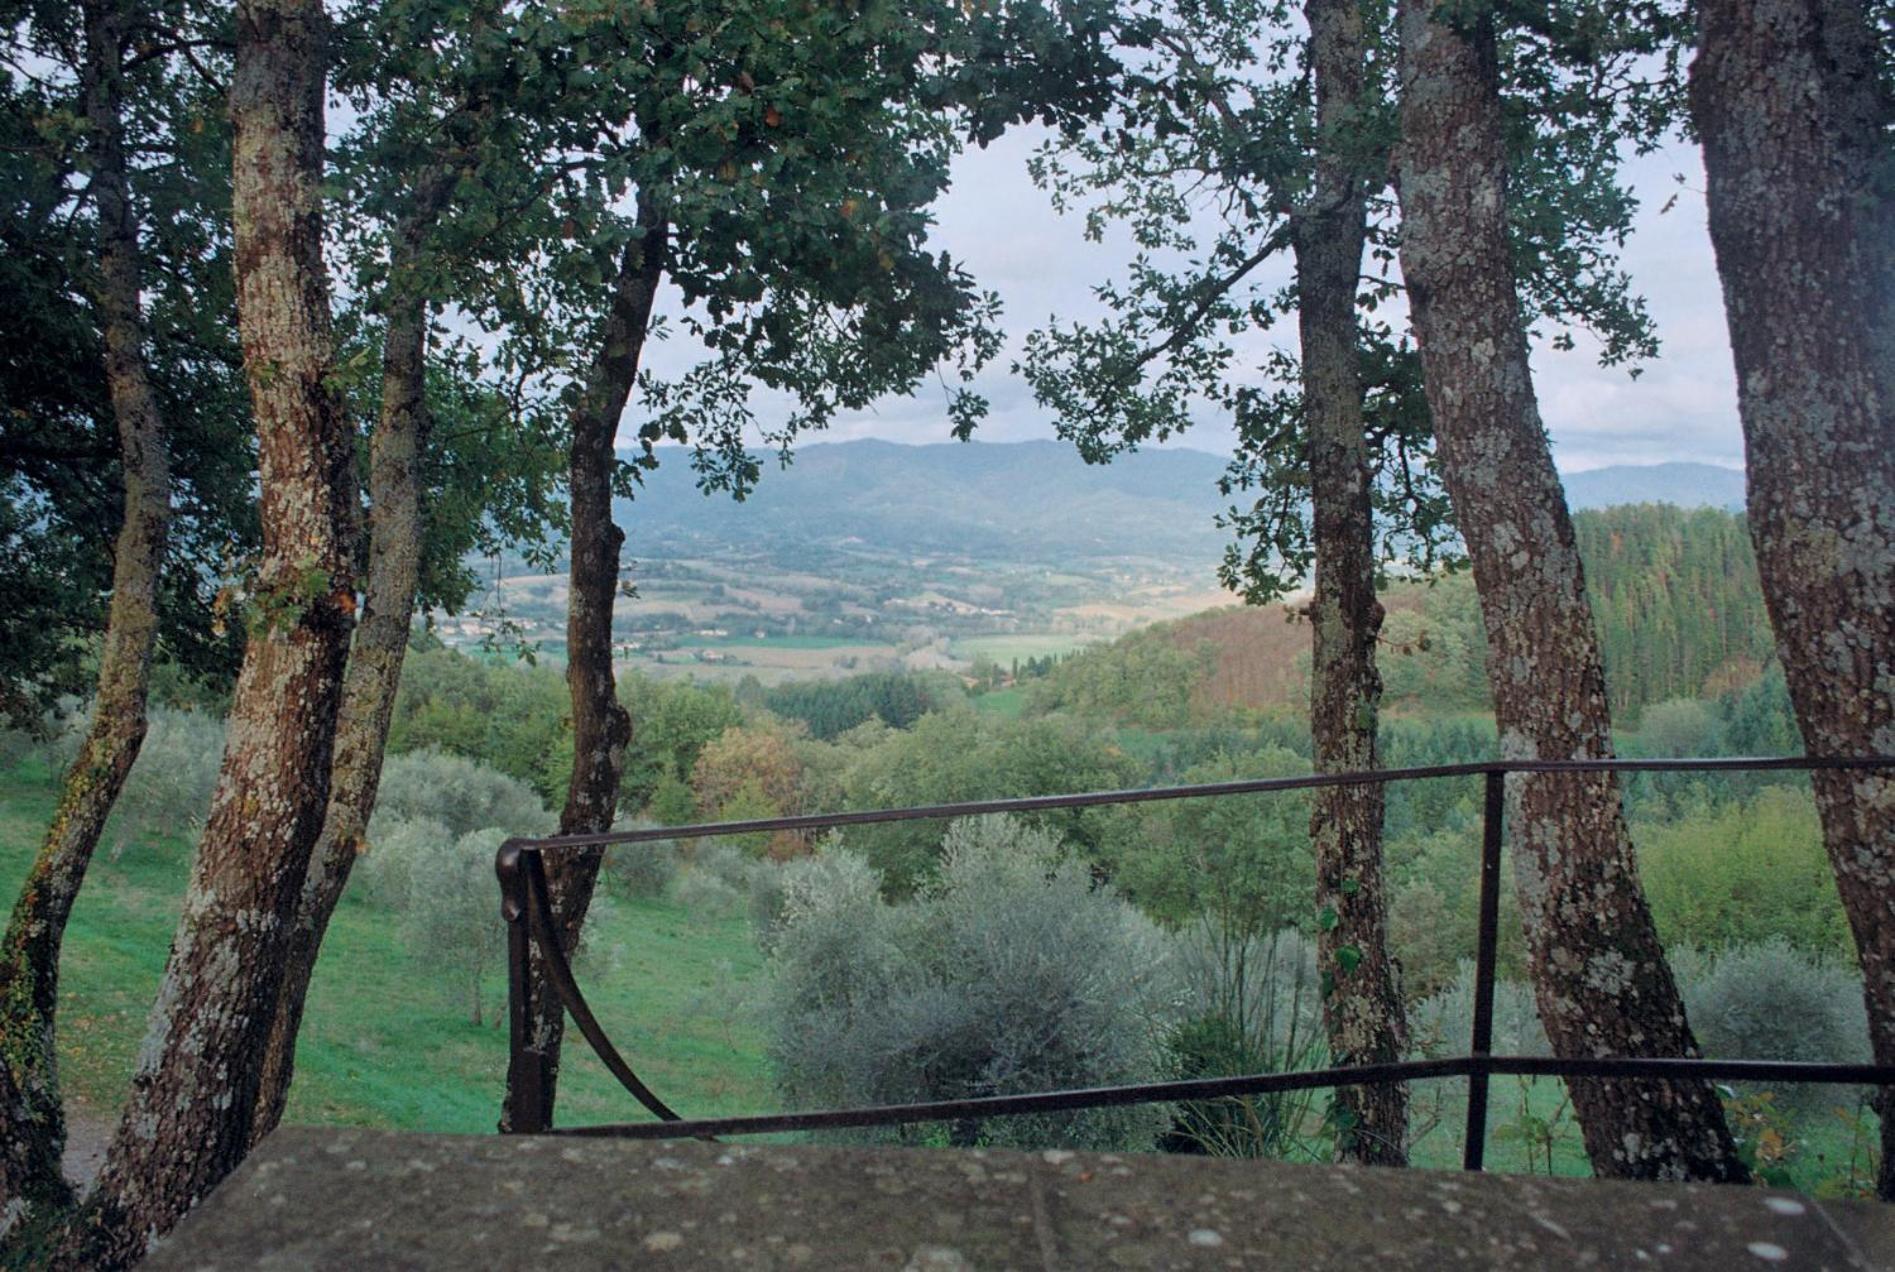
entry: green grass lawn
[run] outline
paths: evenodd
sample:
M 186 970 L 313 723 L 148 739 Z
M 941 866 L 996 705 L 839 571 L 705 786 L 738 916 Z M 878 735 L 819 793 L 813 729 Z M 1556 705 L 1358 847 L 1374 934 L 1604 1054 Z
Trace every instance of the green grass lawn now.
M 496 1122 L 506 1063 L 504 967 L 496 966 L 485 989 L 482 1025 L 473 1024 L 467 994 L 441 981 L 402 947 L 393 917 L 351 897 L 334 916 L 310 994 L 288 1115 L 289 1121 L 461 1132 L 491 1132 Z M 580 967 L 581 985 L 612 1038 L 647 1084 L 686 1115 L 715 1115 L 774 1108 L 776 1101 L 758 1033 L 739 1005 L 762 965 L 744 918 L 701 917 L 667 901 L 619 901 L 596 936 L 600 948 L 617 947 L 614 959 Z M 185 884 L 188 840 L 176 838 L 112 853 L 108 837 L 75 907 L 62 958 L 59 1044 L 62 1075 L 77 1115 L 108 1119 L 123 1098 L 164 962 Z M 15 895 L 53 804 L 47 776 L 30 769 L 0 778 L 0 887 Z M 645 1116 L 573 1032 L 559 1096 L 562 1123 L 638 1120 Z
M 1019 719 L 1023 713 L 1026 703 L 1026 691 L 1016 687 L 985 692 L 971 698 L 970 702 L 977 711 L 1009 719 Z

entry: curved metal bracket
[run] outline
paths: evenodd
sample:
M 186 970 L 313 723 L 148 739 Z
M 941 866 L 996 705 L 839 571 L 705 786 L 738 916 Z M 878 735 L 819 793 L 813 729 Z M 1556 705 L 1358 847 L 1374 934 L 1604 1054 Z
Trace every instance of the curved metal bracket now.
M 679 1121 L 683 1119 L 643 1083 L 608 1038 L 579 989 L 551 922 L 550 892 L 539 851 L 521 852 L 519 864 L 525 876 L 529 928 L 534 942 L 542 956 L 549 982 L 579 1029 L 604 1064 L 632 1096 L 662 1121 Z

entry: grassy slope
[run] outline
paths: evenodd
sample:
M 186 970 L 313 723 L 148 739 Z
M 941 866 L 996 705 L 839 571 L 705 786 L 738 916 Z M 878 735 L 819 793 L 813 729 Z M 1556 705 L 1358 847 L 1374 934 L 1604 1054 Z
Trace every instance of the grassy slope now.
M 478 1133 L 494 1128 L 507 1054 L 504 1027 L 472 1025 L 464 995 L 429 978 L 426 969 L 403 950 L 390 916 L 349 899 L 335 915 L 313 986 L 288 1116 L 290 1120 Z M 651 1086 L 686 1114 L 724 1114 L 776 1106 L 760 1039 L 736 1003 L 761 966 L 742 918 L 702 918 L 668 902 L 638 901 L 613 906 L 600 944 L 620 947 L 612 965 L 581 968 L 582 985 L 623 1053 Z M 160 975 L 185 883 L 185 843 L 175 840 L 99 856 L 75 909 L 62 963 L 61 1067 L 77 1116 L 108 1118 L 124 1094 Z M 26 772 L 0 778 L 0 888 L 14 896 L 53 803 L 44 772 Z M 574 1035 L 561 1102 L 563 1122 L 636 1120 L 640 1112 Z M 504 975 L 498 967 L 486 988 L 486 1017 L 491 1023 L 504 1007 Z

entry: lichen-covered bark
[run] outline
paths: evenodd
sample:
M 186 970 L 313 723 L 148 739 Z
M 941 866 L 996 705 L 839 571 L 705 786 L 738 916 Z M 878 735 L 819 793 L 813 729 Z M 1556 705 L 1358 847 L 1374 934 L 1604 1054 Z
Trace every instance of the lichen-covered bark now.
M 1311 0 L 1305 5 L 1319 140 L 1311 209 L 1298 226 L 1295 242 L 1303 404 L 1307 426 L 1315 553 L 1311 725 L 1317 772 L 1361 771 L 1377 768 L 1377 718 L 1381 688 L 1375 650 L 1384 611 L 1376 595 L 1374 540 L 1355 307 L 1366 228 L 1363 177 L 1346 155 L 1350 130 L 1358 124 L 1365 69 L 1364 22 L 1357 0 Z M 1375 784 L 1318 791 L 1312 806 L 1311 833 L 1317 866 L 1318 956 L 1325 986 L 1324 1021 L 1334 1064 L 1393 1062 L 1402 1058 L 1403 1009 L 1387 939 L 1387 911 L 1382 868 L 1383 789 Z M 1406 1165 L 1407 1088 L 1389 1084 L 1338 1089 L 1338 1150 L 1345 1157 L 1369 1164 Z
M 256 1086 L 275 1013 L 286 935 L 324 814 L 340 684 L 354 607 L 350 573 L 355 497 L 352 437 L 332 384 L 333 360 L 320 205 L 326 21 L 319 0 L 250 0 L 237 6 L 235 67 L 229 93 L 233 126 L 233 206 L 239 327 L 259 442 L 262 551 L 249 615 L 250 631 L 229 717 L 223 766 L 127 1102 L 94 1196 L 70 1236 L 75 1259 L 119 1267 L 137 1258 L 237 1164 L 248 1149 Z
M 611 506 L 615 435 L 636 376 L 665 262 L 668 226 L 653 197 L 641 190 L 637 210 L 642 236 L 626 246 L 597 355 L 572 415 L 569 467 L 571 530 L 567 650 L 574 736 L 574 766 L 559 825 L 560 834 L 594 833 L 609 829 L 615 814 L 626 751 L 632 736 L 631 716 L 617 700 L 612 653 L 612 615 L 619 584 L 620 550 L 625 536 L 612 520 Z M 564 1021 L 563 1013 L 535 959 L 531 1064 L 538 1066 L 538 1108 L 533 1115 L 515 1105 L 528 1095 L 510 1080 L 500 1126 L 551 1125 Z M 547 873 L 560 938 L 567 951 L 575 947 L 590 902 L 602 854 L 590 849 L 548 856 Z
M 1463 27 L 1433 20 L 1433 0 L 1403 0 L 1400 8 L 1402 112 L 1399 177 L 1403 223 L 1401 256 L 1445 481 L 1470 555 L 1490 646 L 1490 674 L 1503 756 L 1515 759 L 1583 759 L 1610 755 L 1610 724 L 1602 664 L 1568 511 L 1537 409 L 1509 255 L 1501 110 L 1492 27 L 1460 10 Z M 1513 776 L 1507 787 L 1508 832 L 1538 1009 L 1558 1055 L 1692 1056 L 1698 1053 L 1641 888 L 1615 778 L 1601 774 Z M 1707 1083 L 1573 1080 L 1570 1085 L 1593 1169 L 1605 1177 L 1745 1179 L 1715 1093 Z
M 147 373 L 140 302 L 138 224 L 128 179 L 122 120 L 124 40 L 134 11 L 120 0 L 95 0 L 84 7 L 86 55 L 83 88 L 94 208 L 98 219 L 98 281 L 95 301 L 103 336 L 104 370 L 118 432 L 124 515 L 115 543 L 112 592 L 90 727 L 63 782 L 51 824 L 15 904 L 0 949 L 0 1231 L 23 1205 L 62 1204 L 68 1196 L 60 1165 L 65 1133 L 54 1046 L 59 960 L 66 923 L 111 810 L 136 759 L 145 734 L 150 661 L 157 633 L 156 599 L 170 510 L 168 439 Z
M 1895 163 L 1886 134 L 1895 110 L 1876 77 L 1876 35 L 1862 4 L 1838 0 L 1707 0 L 1699 6 L 1700 48 L 1691 76 L 1692 107 L 1707 165 L 1710 230 L 1723 286 L 1747 450 L 1748 514 L 1763 589 L 1800 728 L 1811 755 L 1895 754 L 1895 267 Z M 1860 958 L 1874 1054 L 1880 1064 L 1895 1064 L 1895 780 L 1885 773 L 1818 773 L 1813 783 L 1827 848 Z M 1884 1090 L 1877 1101 L 1882 1115 L 1881 1197 L 1895 1200 L 1895 1093 Z
M 409 211 L 398 227 L 388 283 L 379 416 L 370 449 L 368 555 L 361 614 L 349 655 L 337 725 L 327 810 L 291 927 L 278 1009 L 260 1085 L 251 1141 L 267 1135 L 281 1120 L 293 1074 L 295 1044 L 322 939 L 358 855 L 363 851 L 381 774 L 388 731 L 410 633 L 420 575 L 423 528 L 419 468 L 428 427 L 425 399 L 427 297 L 415 290 L 412 274 L 420 259 L 425 237 L 452 192 L 452 173 L 438 169 L 426 173 L 416 185 Z

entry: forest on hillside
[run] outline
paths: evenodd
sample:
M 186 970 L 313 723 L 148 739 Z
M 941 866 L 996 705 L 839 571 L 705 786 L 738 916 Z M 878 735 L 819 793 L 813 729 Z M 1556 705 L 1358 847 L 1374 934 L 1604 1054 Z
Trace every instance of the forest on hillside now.
M 1577 513 L 1573 523 L 1587 574 L 1614 717 L 1633 724 L 1647 707 L 1674 699 L 1714 699 L 1758 681 L 1774 657 L 1774 645 L 1743 518 L 1722 510 L 1645 503 Z M 1309 698 L 1310 665 L 1307 617 L 1293 605 L 1228 609 L 1154 625 L 1103 646 L 1030 667 L 1021 692 L 1037 711 L 1069 708 L 1149 727 L 1170 728 L 1222 718 L 1234 710 L 1294 712 Z M 1488 646 L 1473 578 L 1463 572 L 1424 579 L 1393 579 L 1380 596 L 1386 615 L 1379 636 L 1384 702 L 1390 711 L 1492 710 L 1486 665 Z

